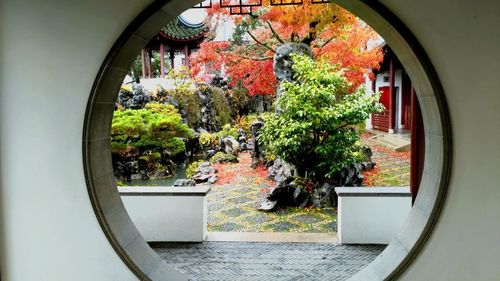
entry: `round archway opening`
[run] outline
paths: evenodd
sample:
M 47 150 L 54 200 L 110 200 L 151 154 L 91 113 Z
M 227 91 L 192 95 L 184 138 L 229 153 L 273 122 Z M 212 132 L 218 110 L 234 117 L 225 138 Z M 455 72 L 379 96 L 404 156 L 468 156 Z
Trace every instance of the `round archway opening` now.
M 103 63 L 90 94 L 85 120 L 83 138 L 83 153 L 85 174 L 88 188 L 94 210 L 104 233 L 117 253 L 132 271 L 142 280 L 182 280 L 187 279 L 172 267 L 162 261 L 143 239 L 130 219 L 121 201 L 116 187 L 110 151 L 110 130 L 114 107 L 120 86 L 135 56 L 164 25 L 187 9 L 200 2 L 196 0 L 157 0 L 145 9 L 125 30 L 114 45 Z M 437 75 L 422 47 L 407 27 L 390 11 L 377 1 L 346 0 L 339 4 L 362 19 L 383 37 L 400 60 L 414 84 L 421 109 L 425 131 L 425 161 L 418 195 L 407 221 L 399 234 L 376 260 L 352 278 L 358 280 L 387 280 L 399 276 L 418 254 L 437 221 L 445 196 L 452 164 L 451 127 L 445 97 Z

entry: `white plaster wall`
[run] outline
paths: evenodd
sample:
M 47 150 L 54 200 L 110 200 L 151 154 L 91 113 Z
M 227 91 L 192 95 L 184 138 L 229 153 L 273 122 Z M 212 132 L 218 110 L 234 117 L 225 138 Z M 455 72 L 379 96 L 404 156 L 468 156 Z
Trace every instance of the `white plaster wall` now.
M 174 69 L 179 70 L 184 66 L 185 66 L 185 62 L 182 61 L 185 59 L 185 56 L 182 49 L 181 51 L 179 51 L 175 52 L 174 59 Z M 169 59 L 168 62 L 170 62 Z M 167 64 L 167 59 L 166 62 Z
M 92 209 L 83 174 L 82 151 L 83 120 L 89 93 L 99 68 L 112 45 L 124 29 L 150 1 L 126 0 L 98 0 L 68 1 L 56 0 L 37 1 L 0 0 L 0 101 L 1 221 L 1 280 L 9 281 L 104 280 L 137 280 L 114 251 L 102 232 Z
M 500 223 L 497 223 L 500 215 L 500 189 L 498 167 L 500 160 L 500 150 L 497 145 L 500 138 L 500 100 L 498 78 L 500 71 L 500 2 L 493 0 L 465 1 L 445 0 L 438 1 L 428 0 L 417 1 L 405 0 L 382 0 L 386 5 L 401 18 L 419 40 L 430 57 L 442 82 L 449 105 L 454 137 L 454 166 L 447 198 L 441 218 L 422 253 L 401 278 L 401 280 L 453 280 L 458 281 L 473 280 L 477 281 L 500 280 L 500 269 L 497 265 L 500 258 Z
M 373 94 L 374 93 L 372 87 L 372 82 L 367 74 L 364 75 L 365 81 L 364 85 L 366 89 L 366 91 L 365 95 L 368 96 Z M 365 120 L 365 128 L 368 129 L 373 129 L 372 122 L 372 116 L 371 113 L 369 118 Z
M 153 92 L 160 86 L 165 89 L 175 89 L 176 85 L 176 81 L 178 83 L 180 82 L 173 79 L 163 78 L 152 78 L 150 79 L 141 79 L 140 83 L 144 88 L 146 90 L 150 92 L 151 93 Z M 196 87 L 194 81 L 190 81 L 188 80 L 185 82 L 190 82 L 192 83 L 189 88 L 191 89 L 195 89 Z
M 135 280 L 133 276 L 113 251 L 103 235 L 91 208 L 83 176 L 81 144 L 84 110 L 92 83 L 101 63 L 112 44 L 130 21 L 149 2 L 136 0 L 77 0 L 71 1 L 1 0 L 0 5 L 0 122 L 1 262 L 1 279 L 9 281 L 44 280 Z M 500 192 L 498 166 L 500 159 L 500 96 L 498 92 L 498 76 L 500 66 L 500 2 L 492 0 L 465 1 L 447 0 L 381 0 L 414 32 L 433 62 L 447 95 L 454 133 L 454 165 L 448 197 L 441 218 L 420 255 L 399 279 L 404 280 L 499 280 L 500 269 L 497 265 L 500 258 Z

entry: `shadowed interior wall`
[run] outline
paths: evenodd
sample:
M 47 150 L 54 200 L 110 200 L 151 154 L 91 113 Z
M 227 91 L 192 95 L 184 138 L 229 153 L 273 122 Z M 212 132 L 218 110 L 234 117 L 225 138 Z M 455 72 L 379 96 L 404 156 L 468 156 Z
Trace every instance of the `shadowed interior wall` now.
M 1 244 L 1 279 L 6 281 L 45 280 L 137 280 L 107 241 L 92 209 L 84 178 L 81 145 L 85 110 L 94 79 L 107 53 L 128 24 L 148 5 L 149 1 L 116 0 L 34 1 L 1 0 L 0 5 L 0 131 Z M 497 280 L 500 273 L 497 263 L 500 258 L 500 227 L 498 223 L 500 190 L 498 173 L 500 128 L 500 96 L 498 92 L 498 75 L 500 68 L 500 4 L 496 1 L 413 0 L 382 0 L 384 4 L 408 26 L 423 46 L 436 69 L 445 91 L 454 131 L 454 166 L 446 202 L 438 224 L 423 250 L 402 276 L 400 280 Z

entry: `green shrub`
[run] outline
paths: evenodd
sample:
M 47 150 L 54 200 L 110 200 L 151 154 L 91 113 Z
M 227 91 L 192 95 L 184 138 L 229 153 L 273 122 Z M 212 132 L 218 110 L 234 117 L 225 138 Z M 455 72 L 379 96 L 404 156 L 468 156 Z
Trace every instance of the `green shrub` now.
M 215 109 L 216 115 L 216 119 L 219 123 L 220 124 L 228 124 L 232 122 L 231 113 L 231 109 L 225 94 L 223 90 L 219 88 L 213 87 L 209 87 L 208 90 L 210 90 L 212 94 L 213 104 Z
M 256 114 L 251 114 L 247 115 L 241 116 L 240 117 L 236 119 L 236 125 L 237 127 L 243 129 L 250 137 L 251 133 L 251 126 L 253 122 L 257 121 L 259 116 Z
M 238 162 L 238 158 L 235 156 L 231 154 L 228 154 L 224 152 L 220 152 L 220 151 L 218 152 L 210 158 L 210 162 L 213 163 L 228 163 L 228 162 L 232 163 L 236 163 Z
M 201 133 L 199 139 L 199 143 L 204 150 L 214 149 L 215 147 L 219 145 L 219 141 L 218 137 L 214 134 L 213 134 L 206 132 L 205 133 Z
M 277 156 L 271 152 L 267 151 L 264 151 L 264 159 L 267 161 L 275 161 L 277 158 Z
M 187 121 L 189 126 L 193 128 L 198 124 L 201 117 L 201 112 L 200 101 L 197 94 L 195 90 L 189 89 L 179 89 L 177 90 L 170 90 L 166 91 L 165 97 L 163 99 L 170 97 L 174 99 L 178 102 L 180 108 L 186 111 L 186 115 Z
M 283 82 L 284 93 L 277 102 L 283 111 L 279 114 L 275 114 L 268 119 L 262 129 L 259 139 L 271 153 L 296 166 L 299 176 L 313 178 L 318 181 L 336 176 L 342 168 L 359 161 L 361 148 L 358 132 L 355 125 L 359 124 L 369 117 L 370 113 L 381 112 L 384 108 L 378 101 L 380 95 L 366 96 L 364 87 L 353 93 L 349 93 L 350 86 L 342 72 L 335 67 L 323 62 L 316 62 L 307 57 L 292 55 L 293 63 L 294 78 L 300 82 Z
M 139 157 L 139 159 L 143 160 L 149 163 L 153 163 L 161 159 L 161 153 L 156 151 L 153 151 Z
M 243 129 L 247 134 L 249 137 L 251 134 L 251 127 L 252 123 L 258 120 L 260 120 L 264 121 L 274 114 L 270 112 L 263 112 L 265 113 L 255 114 L 251 114 L 240 116 L 236 121 L 236 127 Z
M 236 139 L 238 138 L 239 134 L 237 128 L 233 127 L 229 124 L 225 124 L 222 128 L 223 129 L 215 134 L 219 140 L 224 137 L 226 137 L 230 136 Z
M 252 100 L 248 92 L 245 88 L 241 86 L 237 86 L 228 91 L 226 96 L 230 105 L 231 112 L 231 116 L 236 119 L 241 116 L 249 113 L 250 109 L 251 102 Z
M 201 164 L 205 162 L 204 160 L 200 160 L 193 162 L 189 164 L 186 170 L 186 175 L 188 178 L 192 178 Z

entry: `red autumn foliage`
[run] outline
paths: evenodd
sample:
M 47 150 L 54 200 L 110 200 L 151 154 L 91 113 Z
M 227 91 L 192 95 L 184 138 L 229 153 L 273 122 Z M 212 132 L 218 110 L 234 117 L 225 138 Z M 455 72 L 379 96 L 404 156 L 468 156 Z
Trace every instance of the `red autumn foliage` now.
M 346 77 L 352 84 L 354 88 L 364 83 L 364 74 L 369 73 L 370 69 L 377 69 L 383 58 L 380 48 L 373 48 L 369 49 L 367 45 L 370 40 L 377 39 L 378 35 L 368 26 L 346 10 L 334 4 L 328 4 L 314 5 L 306 1 L 300 6 L 270 6 L 268 1 L 263 1 L 263 6 L 254 10 L 254 16 L 230 15 L 227 8 L 222 8 L 216 3 L 209 9 L 207 22 L 211 25 L 210 33 L 214 35 L 216 31 L 217 23 L 226 20 L 232 21 L 238 26 L 248 42 L 221 42 L 211 41 L 214 36 L 207 36 L 207 41 L 201 44 L 200 49 L 192 54 L 190 60 L 193 66 L 192 70 L 195 75 L 207 78 L 224 68 L 224 72 L 230 79 L 230 86 L 235 86 L 241 84 L 248 90 L 250 95 L 260 95 L 274 94 L 277 83 L 273 70 L 273 56 L 277 46 L 286 42 L 304 42 L 311 47 L 316 58 L 323 59 L 344 69 Z

